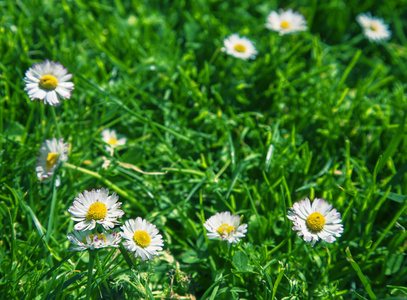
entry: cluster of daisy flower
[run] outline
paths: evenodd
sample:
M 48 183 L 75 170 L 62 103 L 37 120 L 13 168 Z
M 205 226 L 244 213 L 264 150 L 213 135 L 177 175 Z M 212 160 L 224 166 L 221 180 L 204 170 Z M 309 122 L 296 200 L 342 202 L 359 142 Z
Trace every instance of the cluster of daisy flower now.
M 67 237 L 70 242 L 75 245 L 68 250 L 77 251 L 92 250 L 110 247 L 118 248 L 120 243 L 124 237 L 123 245 L 130 252 L 134 252 L 134 258 L 140 257 L 143 261 L 153 259 L 163 248 L 163 239 L 155 225 L 139 217 L 125 221 L 124 225 L 120 227 L 121 232 L 113 231 L 114 226 L 122 224 L 117 220 L 125 214 L 120 208 L 122 203 L 118 201 L 118 197 L 114 192 L 111 196 L 108 189 L 102 189 L 81 192 L 74 200 L 73 204 L 68 210 L 71 215 L 71 219 L 76 222 L 73 233 L 69 233 Z M 331 205 L 323 199 L 315 199 L 311 206 L 310 199 L 306 199 L 296 203 L 290 208 L 287 216 L 294 224 L 293 230 L 297 230 L 299 236 L 303 236 L 304 240 L 314 245 L 320 239 L 332 244 L 343 231 L 340 213 L 333 209 Z M 228 212 L 222 212 L 210 217 L 204 224 L 209 239 L 217 239 L 237 244 L 247 231 L 247 224 L 240 224 L 241 218 Z M 98 224 L 104 228 L 96 228 Z
M 71 214 L 71 219 L 76 222 L 73 233 L 69 233 L 67 239 L 76 246 L 68 249 L 72 251 L 94 250 L 109 247 L 113 247 L 118 248 L 120 243 L 124 237 L 123 246 L 130 252 L 134 252 L 134 258 L 140 257 L 143 261 L 150 260 L 162 250 L 163 244 L 163 240 L 156 226 L 139 217 L 125 221 L 124 225 L 120 227 L 121 232 L 111 230 L 116 226 L 122 223 L 117 219 L 122 217 L 125 213 L 120 208 L 122 203 L 117 201 L 119 198 L 114 192 L 111 196 L 108 189 L 101 188 L 97 190 L 87 191 L 81 193 L 75 198 L 72 206 L 68 210 Z M 104 228 L 95 228 L 99 224 Z
M 115 226 L 122 224 L 118 219 L 124 215 L 124 211 L 120 210 L 121 205 L 116 194 L 109 195 L 108 189 L 101 188 L 95 191 L 80 193 L 68 210 L 71 214 L 71 219 L 76 222 L 73 233 L 68 233 L 68 240 L 76 246 L 68 249 L 72 251 L 94 250 L 109 247 L 119 247 L 119 242 L 124 238 L 123 246 L 129 251 L 134 253 L 135 258 L 140 257 L 143 261 L 150 260 L 163 249 L 163 239 L 156 226 L 139 217 L 126 221 L 124 225 L 120 227 L 121 232 L 111 231 Z M 292 220 L 294 225 L 293 230 L 299 231 L 298 235 L 313 245 L 320 239 L 332 244 L 343 231 L 340 213 L 324 200 L 316 198 L 311 205 L 310 199 L 306 199 L 295 203 L 288 213 L 288 219 Z M 238 243 L 247 231 L 248 224 L 240 224 L 241 218 L 228 212 L 222 212 L 210 217 L 204 224 L 209 239 L 217 239 L 231 243 Z M 104 227 L 99 230 L 95 229 L 98 224 Z
M 120 233 L 112 229 L 122 223 L 117 220 L 125 214 L 120 208 L 122 203 L 118 201 L 118 197 L 114 192 L 111 196 L 108 189 L 101 188 L 97 190 L 85 191 L 75 198 L 73 204 L 68 210 L 71 215 L 71 219 L 76 222 L 73 233 L 69 233 L 67 238 L 75 246 L 68 249 L 73 251 L 95 250 L 110 247 L 118 248 L 120 243 L 124 239 L 123 245 L 127 251 L 133 252 L 135 258 L 139 257 L 144 261 L 153 259 L 163 248 L 163 239 L 155 225 L 139 217 L 125 221 L 124 225 L 120 227 Z M 331 205 L 323 199 L 315 199 L 311 206 L 310 199 L 306 199 L 296 203 L 290 208 L 287 216 L 294 224 L 293 230 L 297 230 L 299 235 L 305 240 L 313 245 L 320 239 L 332 244 L 343 231 L 340 213 L 333 209 Z M 210 217 L 204 224 L 209 239 L 217 239 L 231 243 L 238 243 L 247 231 L 247 224 L 240 224 L 241 218 L 228 212 L 222 212 Z M 96 228 L 98 224 L 104 228 Z
M 267 17 L 265 27 L 270 30 L 278 32 L 280 36 L 308 30 L 307 29 L 306 21 L 303 15 L 290 9 L 286 10 L 281 9 L 278 11 L 272 11 Z M 355 18 L 362 28 L 364 34 L 369 41 L 374 42 L 378 42 L 390 39 L 391 35 L 391 32 L 388 27 L 381 18 L 374 17 L 369 13 L 362 13 Z M 241 37 L 235 33 L 224 39 L 222 51 L 229 55 L 245 60 L 251 59 L 255 59 L 258 52 L 253 43 L 246 37 Z

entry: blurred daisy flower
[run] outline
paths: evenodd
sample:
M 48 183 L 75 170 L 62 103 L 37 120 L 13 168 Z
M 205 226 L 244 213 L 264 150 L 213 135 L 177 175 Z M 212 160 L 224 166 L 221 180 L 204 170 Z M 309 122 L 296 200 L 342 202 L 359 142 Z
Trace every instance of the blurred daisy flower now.
M 73 233 L 69 233 L 67 237 L 70 242 L 76 246 L 67 249 L 70 251 L 83 251 L 88 249 L 93 250 L 108 247 L 113 247 L 118 248 L 122 237 L 118 232 L 112 232 L 112 233 L 105 231 L 101 233 L 93 233 L 89 230 L 83 231 L 78 231 L 74 230 Z
M 207 235 L 209 239 L 213 239 L 218 238 L 228 241 L 230 243 L 235 243 L 239 242 L 241 238 L 245 237 L 245 233 L 247 232 L 247 224 L 243 224 L 239 226 L 240 222 L 240 216 L 233 215 L 229 212 L 221 212 L 223 213 L 218 213 L 207 220 L 204 224 L 204 226 L 208 231 Z
M 258 52 L 251 41 L 248 38 L 244 37 L 240 38 L 238 34 L 233 34 L 223 40 L 224 46 L 225 47 L 221 50 L 229 55 L 245 60 L 251 59 L 255 59 Z
M 136 259 L 139 255 L 143 261 L 153 259 L 153 256 L 158 255 L 157 251 L 161 251 L 163 246 L 163 242 L 162 235 L 158 234 L 159 232 L 156 227 L 156 226 L 138 216 L 135 220 L 133 219 L 126 221 L 124 225 L 120 227 L 123 231 L 122 236 L 127 240 L 123 242 L 124 247 L 129 251 L 134 252 L 134 256 Z
M 363 29 L 363 32 L 367 39 L 372 42 L 377 42 L 390 39 L 391 35 L 391 31 L 388 29 L 388 25 L 384 23 L 383 19 L 374 17 L 369 13 L 361 13 L 356 18 L 357 21 Z
M 117 135 L 115 130 L 106 129 L 101 132 L 102 138 L 102 139 L 106 144 L 107 142 L 106 149 L 108 151 L 113 152 L 113 150 L 115 147 L 125 145 L 127 140 L 126 138 L 122 138 L 118 139 Z
M 37 159 L 36 168 L 37 176 L 40 181 L 43 181 L 48 178 L 52 177 L 52 176 L 57 165 L 60 163 L 68 160 L 68 151 L 69 147 L 68 143 L 64 143 L 62 138 L 58 140 L 54 137 L 50 140 L 46 140 L 42 144 L 42 146 L 39 150 L 40 154 Z M 59 186 L 59 181 L 57 178 L 57 186 Z
M 340 237 L 344 229 L 342 224 L 338 224 L 342 222 L 340 213 L 336 209 L 332 209 L 332 205 L 323 199 L 315 198 L 311 206 L 311 201 L 307 198 L 294 204 L 292 208 L 289 209 L 287 218 L 293 221 L 294 225 L 292 229 L 298 231 L 298 235 L 303 237 L 306 242 L 311 242 L 312 246 L 320 239 L 332 244 L 337 239 L 334 237 Z
M 270 30 L 276 31 L 281 35 L 289 34 L 294 33 L 298 31 L 303 31 L 307 30 L 306 20 L 302 14 L 295 12 L 291 9 L 286 10 L 280 9 L 279 12 L 273 11 L 267 16 L 265 27 Z
M 117 201 L 119 197 L 114 193 L 109 196 L 109 190 L 102 188 L 95 191 L 94 189 L 90 192 L 85 190 L 83 194 L 79 193 L 78 197 L 74 201 L 72 206 L 68 210 L 72 215 L 71 219 L 76 222 L 80 222 L 74 226 L 74 230 L 91 230 L 95 228 L 96 224 L 100 224 L 107 230 L 118 224 L 122 224 L 116 219 L 123 216 L 124 212 L 119 209 L 122 203 Z
M 74 88 L 74 83 L 67 81 L 72 78 L 72 74 L 68 74 L 68 70 L 62 66 L 59 62 L 56 63 L 52 61 L 45 60 L 44 62 L 35 64 L 26 71 L 24 80 L 26 83 L 24 90 L 27 91 L 29 98 L 33 101 L 36 99 L 44 100 L 44 104 L 50 104 L 51 106 L 55 106 L 59 105 L 61 99 L 69 99 L 71 95 L 71 92 Z

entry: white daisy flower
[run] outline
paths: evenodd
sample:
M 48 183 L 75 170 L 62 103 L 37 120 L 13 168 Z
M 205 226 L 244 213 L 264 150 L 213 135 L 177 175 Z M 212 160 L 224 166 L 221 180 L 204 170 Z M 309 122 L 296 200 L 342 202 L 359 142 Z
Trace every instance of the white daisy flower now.
M 225 240 L 231 243 L 235 243 L 239 242 L 241 238 L 245 237 L 245 233 L 247 232 L 247 224 L 243 224 L 239 226 L 240 222 L 240 216 L 233 215 L 229 212 L 221 212 L 223 213 L 218 213 L 207 220 L 204 224 L 204 226 L 208 231 L 207 235 L 209 239 L 222 238 L 220 239 Z
M 294 225 L 292 229 L 298 231 L 298 235 L 303 237 L 306 242 L 311 242 L 312 246 L 320 239 L 332 244 L 337 239 L 334 237 L 340 237 L 343 230 L 343 225 L 338 223 L 342 222 L 340 213 L 336 209 L 332 209 L 332 205 L 323 199 L 315 198 L 311 206 L 311 201 L 307 198 L 298 202 L 294 203 L 293 207 L 289 209 L 287 218 L 293 221 Z
M 74 226 L 74 230 L 91 230 L 95 228 L 97 223 L 102 225 L 107 230 L 122 222 L 116 220 L 123 216 L 124 212 L 119 209 L 122 203 L 117 201 L 119 197 L 114 193 L 109 196 L 109 190 L 102 188 L 95 191 L 94 189 L 90 192 L 85 190 L 83 194 L 79 193 L 78 197 L 74 201 L 72 206 L 68 210 L 72 215 L 71 219 L 76 222 L 80 222 Z
M 106 145 L 106 150 L 108 151 L 112 151 L 112 149 L 118 146 L 120 146 L 125 145 L 127 140 L 126 138 L 120 138 L 119 140 L 116 134 L 116 132 L 117 131 L 113 130 L 106 129 L 101 132 L 102 138 L 103 141 L 109 145 Z
M 69 233 L 67 237 L 70 242 L 76 246 L 68 249 L 70 251 L 83 251 L 88 249 L 93 250 L 108 247 L 113 247 L 118 248 L 122 237 L 118 232 L 112 232 L 112 233 L 105 231 L 101 233 L 93 233 L 89 230 L 83 231 L 78 231 L 74 230 L 73 233 Z
M 307 30 L 306 20 L 302 14 L 295 12 L 291 9 L 286 10 L 280 9 L 279 12 L 273 11 L 267 16 L 265 27 L 270 30 L 276 31 L 281 35 L 289 34 L 294 33 L 298 31 L 303 31 Z
M 122 236 L 127 240 L 123 244 L 128 251 L 135 252 L 134 255 L 135 258 L 139 256 L 144 261 L 153 259 L 153 256 L 158 255 L 157 251 L 161 251 L 163 246 L 163 242 L 162 235 L 158 234 L 159 232 L 156 227 L 156 226 L 138 216 L 135 220 L 132 219 L 125 222 L 124 226 L 121 226 L 122 231 L 123 229 Z
M 221 50 L 229 55 L 245 60 L 251 59 L 255 59 L 258 52 L 251 41 L 248 38 L 244 37 L 240 38 L 238 34 L 233 34 L 223 40 L 224 46 L 225 47 Z
M 44 104 L 48 103 L 52 106 L 56 106 L 60 104 L 60 99 L 69 99 L 71 95 L 71 92 L 74 88 L 74 84 L 67 81 L 71 79 L 72 74 L 67 74 L 69 70 L 65 68 L 58 62 L 56 63 L 52 61 L 45 60 L 44 62 L 35 64 L 26 71 L 24 80 L 26 83 L 24 90 L 27 91 L 29 98 L 33 101 L 36 99 L 44 100 Z
M 383 19 L 374 17 L 369 13 L 361 13 L 356 18 L 357 21 L 363 29 L 363 32 L 367 39 L 372 42 L 377 42 L 390 39 L 391 35 L 391 31 L 388 29 L 388 25 L 384 23 Z
M 52 176 L 57 165 L 60 163 L 68 160 L 68 153 L 69 145 L 68 143 L 64 143 L 62 138 L 58 140 L 54 137 L 50 140 L 46 140 L 42 144 L 42 146 L 39 150 L 40 154 L 37 159 L 36 168 L 37 176 L 40 181 L 43 181 L 48 178 L 52 177 Z

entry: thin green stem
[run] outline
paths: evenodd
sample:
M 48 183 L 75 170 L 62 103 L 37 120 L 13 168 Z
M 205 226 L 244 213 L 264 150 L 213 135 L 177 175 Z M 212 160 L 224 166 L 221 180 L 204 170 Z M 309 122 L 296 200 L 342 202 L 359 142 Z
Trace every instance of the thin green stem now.
M 210 65 L 215 61 L 217 57 L 220 52 L 221 49 L 218 47 L 214 52 L 211 57 L 208 64 Z
M 56 203 L 57 199 L 57 195 L 56 178 L 56 172 L 55 170 L 53 177 L 52 175 L 53 188 L 51 204 L 50 213 L 48 220 L 47 230 L 45 238 L 47 245 L 53 229 Z
M 230 264 L 232 260 L 231 259 L 231 246 L 229 242 L 225 241 L 221 241 L 219 240 L 218 242 L 220 247 L 220 251 L 219 256 L 220 258 L 224 259 L 223 267 L 223 271 L 224 270 L 228 269 L 228 263 Z
M 59 125 L 59 122 L 58 122 L 55 110 L 55 107 L 52 106 L 51 109 L 52 116 L 56 127 L 57 134 L 57 138 L 60 139 L 62 137 Z
M 86 291 L 86 298 L 87 300 L 90 299 L 92 290 L 93 271 L 93 267 L 95 258 L 94 250 L 88 250 L 89 254 L 88 271 L 88 279 Z
M 229 243 L 228 244 L 229 248 L 228 255 L 229 261 L 232 262 L 233 254 L 234 256 L 234 250 L 233 252 L 234 248 L 234 245 Z
M 91 171 L 87 169 L 83 168 L 64 162 L 63 166 L 70 169 L 79 171 L 85 174 L 87 174 L 98 179 L 108 186 L 110 188 L 114 190 L 120 195 L 128 199 L 134 203 L 144 214 L 148 214 L 148 212 L 146 208 L 140 204 L 138 200 L 137 200 L 127 192 L 122 189 L 107 179 L 102 176 L 98 173 Z
M 131 269 L 133 268 L 133 264 L 131 259 L 128 253 L 124 247 L 122 243 L 120 243 L 120 247 L 119 249 L 123 256 L 130 270 Z
M 105 279 L 108 275 L 105 274 L 109 272 L 104 272 L 102 266 L 102 264 L 100 262 L 99 255 L 97 251 L 96 252 L 96 267 L 99 274 L 103 274 L 105 276 L 102 280 L 102 283 L 106 289 L 110 294 L 110 289 L 108 284 L 106 280 Z

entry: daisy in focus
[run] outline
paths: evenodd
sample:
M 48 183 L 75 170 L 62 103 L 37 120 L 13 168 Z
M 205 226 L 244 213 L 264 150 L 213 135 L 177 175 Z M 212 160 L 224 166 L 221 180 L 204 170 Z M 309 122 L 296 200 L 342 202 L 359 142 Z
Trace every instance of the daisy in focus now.
M 69 147 L 68 143 L 64 143 L 62 138 L 58 140 L 54 137 L 50 140 L 45 140 L 39 150 L 40 154 L 38 157 L 36 165 L 36 169 L 38 180 L 42 181 L 52 176 L 57 165 L 60 163 L 68 160 L 68 151 Z M 57 180 L 57 187 L 59 184 L 59 180 Z
M 118 139 L 117 135 L 115 130 L 106 129 L 101 132 L 102 138 L 102 139 L 106 144 L 107 142 L 106 149 L 106 150 L 112 153 L 113 153 L 113 149 L 119 146 L 125 145 L 127 140 L 126 138 L 122 138 Z
M 245 233 L 247 232 L 247 224 L 243 224 L 239 226 L 240 222 L 240 217 L 236 215 L 233 215 L 229 212 L 221 212 L 223 213 L 218 213 L 207 220 L 204 224 L 204 227 L 208 230 L 207 235 L 209 239 L 219 238 L 226 241 L 230 243 L 235 243 L 239 242 L 241 238 L 245 237 Z
M 281 35 L 289 34 L 294 33 L 298 31 L 303 31 L 307 30 L 306 20 L 302 14 L 295 12 L 291 9 L 286 10 L 280 9 L 279 12 L 273 11 L 267 16 L 265 27 L 270 30 L 276 31 Z
M 162 235 L 158 234 L 159 232 L 156 227 L 156 226 L 138 216 L 135 220 L 133 219 L 126 221 L 124 225 L 120 227 L 123 231 L 122 236 L 127 240 L 123 242 L 124 247 L 129 251 L 134 252 L 134 257 L 137 258 L 138 256 L 144 261 L 153 259 L 155 255 L 158 255 L 157 251 L 161 251 L 164 244 L 163 243 Z
M 391 36 L 391 32 L 388 28 L 389 26 L 384 23 L 383 19 L 374 17 L 369 13 L 361 13 L 356 18 L 357 21 L 363 29 L 363 33 L 368 40 L 372 42 L 379 42 L 383 40 L 388 40 Z
M 104 230 L 102 233 L 93 233 L 89 230 L 83 231 L 78 231 L 74 230 L 73 233 L 69 233 L 67 237 L 70 242 L 75 246 L 68 249 L 70 251 L 83 251 L 88 249 L 91 250 L 99 249 L 107 247 L 113 247 L 118 248 L 122 237 L 119 233 L 115 232 L 110 233 Z
M 233 34 L 223 40 L 224 46 L 222 49 L 222 51 L 229 55 L 245 60 L 251 59 L 255 59 L 258 52 L 251 41 L 248 38 L 244 37 L 240 38 L 238 34 Z
M 72 215 L 71 219 L 76 222 L 78 222 L 73 229 L 82 231 L 87 230 L 91 230 L 95 228 L 96 224 L 100 224 L 107 230 L 122 223 L 116 219 L 123 216 L 124 212 L 119 209 L 122 203 L 117 201 L 119 197 L 114 193 L 109 196 L 109 190 L 102 188 L 95 191 L 94 189 L 90 192 L 85 190 L 83 194 L 79 193 L 78 197 L 74 199 L 73 205 L 68 210 Z
M 74 83 L 67 81 L 72 78 L 72 74 L 68 74 L 68 69 L 64 68 L 59 62 L 55 62 L 46 60 L 44 62 L 35 64 L 26 71 L 24 80 L 26 83 L 24 90 L 27 91 L 29 97 L 32 102 L 36 99 L 44 100 L 44 104 L 48 104 L 52 106 L 56 106 L 60 104 L 60 99 L 69 99 L 71 95 L 71 92 L 74 88 Z
M 315 198 L 311 206 L 311 201 L 307 198 L 298 202 L 294 203 L 293 207 L 289 209 L 287 218 L 293 221 L 293 230 L 300 231 L 296 234 L 303 237 L 306 242 L 311 242 L 312 246 L 320 239 L 332 244 L 337 239 L 334 237 L 340 237 L 343 232 L 343 225 L 338 223 L 342 222 L 340 213 L 336 209 L 332 209 L 332 205 L 323 199 Z

